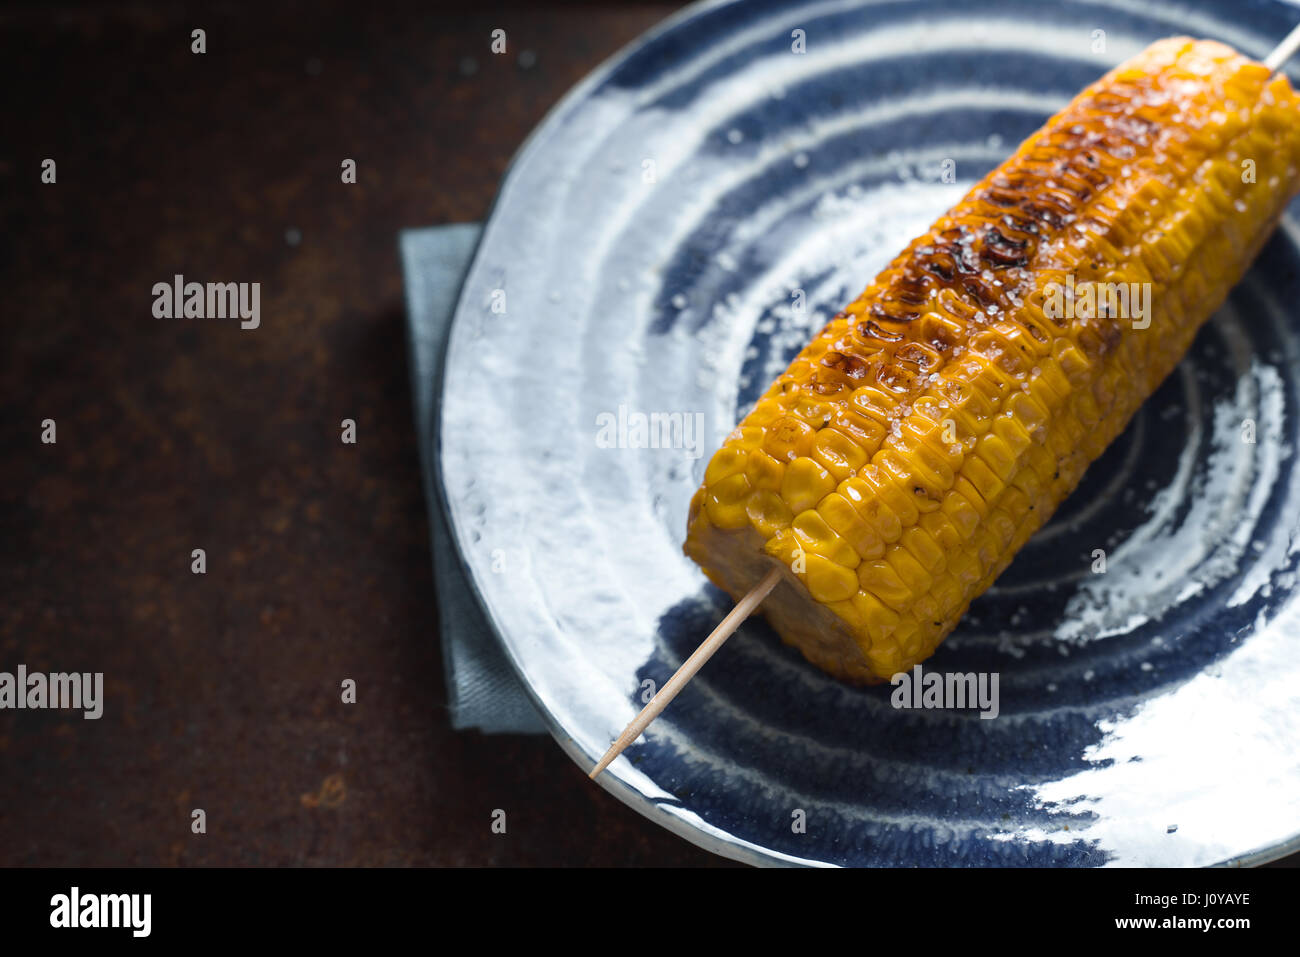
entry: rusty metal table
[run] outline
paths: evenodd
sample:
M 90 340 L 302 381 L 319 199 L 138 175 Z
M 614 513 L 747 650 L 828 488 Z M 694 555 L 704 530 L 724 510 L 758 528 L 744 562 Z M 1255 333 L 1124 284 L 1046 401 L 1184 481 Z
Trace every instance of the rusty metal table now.
M 408 385 L 396 234 L 402 228 L 483 218 L 512 153 L 549 107 L 596 64 L 673 10 L 673 4 L 463 4 L 459 14 L 416 3 L 406 9 L 331 2 L 299 6 L 235 3 L 209 11 L 121 3 L 41 5 L 0 12 L 9 106 L 0 164 L 0 269 L 5 297 L 0 481 L 0 670 L 103 671 L 106 703 L 100 721 L 64 711 L 0 712 L 0 865 L 727 865 L 645 820 L 590 783 L 549 738 L 452 733 L 447 720 L 428 543 Z M 195 281 L 260 282 L 261 326 L 249 331 L 230 321 L 155 319 L 152 288 L 179 273 Z M 492 30 L 507 31 L 507 54 L 490 52 Z M 356 445 L 339 441 L 344 418 L 357 422 Z M 492 833 L 492 811 L 508 810 L 507 834 Z M 341 182 L 342 160 L 356 160 L 356 185 Z M 204 809 L 207 833 L 192 833 L 193 809 Z M 195 548 L 206 552 L 206 574 L 191 573 Z M 55 420 L 57 443 L 40 441 L 45 419 Z M 356 681 L 356 704 L 342 702 L 343 680 Z M 192 53 L 193 30 L 203 29 L 206 53 Z M 54 159 L 55 183 L 42 183 L 43 160 Z

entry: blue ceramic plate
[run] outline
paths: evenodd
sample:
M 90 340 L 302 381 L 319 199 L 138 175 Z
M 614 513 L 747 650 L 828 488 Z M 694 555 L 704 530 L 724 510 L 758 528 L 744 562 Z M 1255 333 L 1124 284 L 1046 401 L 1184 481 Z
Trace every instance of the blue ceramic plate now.
M 552 112 L 513 163 L 461 296 L 448 354 L 441 426 L 442 485 L 464 562 L 507 652 L 561 745 L 586 770 L 638 710 L 648 681 L 660 686 L 730 605 L 680 552 L 689 501 L 711 452 L 790 357 L 902 247 L 1088 82 L 1158 37 L 1182 32 L 1218 38 L 1262 57 L 1300 16 L 1300 9 L 1263 1 L 1201 5 L 990 1 L 969 10 L 962 3 L 764 2 L 702 4 L 674 17 L 598 70 Z M 1294 458 L 1300 424 L 1300 228 L 1296 208 L 1178 369 L 926 666 L 938 671 L 999 673 L 1000 713 L 894 710 L 889 686 L 859 690 L 836 683 L 784 646 L 762 621 L 750 621 L 600 782 L 632 807 L 705 848 L 748 862 L 850 865 L 1199 865 L 1261 862 L 1300 848 L 1300 538 L 1300 478 Z M 652 415 L 681 427 L 655 449 L 638 426 Z M 1094 573 L 1095 550 L 1106 551 L 1106 572 Z

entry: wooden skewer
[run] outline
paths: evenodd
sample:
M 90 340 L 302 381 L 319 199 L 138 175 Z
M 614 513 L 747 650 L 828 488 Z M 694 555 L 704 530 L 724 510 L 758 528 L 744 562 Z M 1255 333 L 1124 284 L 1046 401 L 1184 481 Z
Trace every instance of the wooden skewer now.
M 775 566 L 750 592 L 743 597 L 707 638 L 633 720 L 613 743 L 591 772 L 588 777 L 593 780 L 634 741 L 665 708 L 688 682 L 763 601 L 779 581 L 781 569 Z M 1278 45 L 1263 62 L 1273 74 L 1300 49 L 1300 25 L 1297 25 Z
M 1297 25 L 1278 45 L 1262 63 L 1269 68 L 1271 73 L 1276 73 L 1285 62 L 1300 49 L 1300 25 Z
M 779 566 L 771 569 L 763 579 L 743 597 L 707 638 L 647 704 L 613 743 L 588 776 L 594 780 L 625 748 L 629 746 L 664 709 L 687 683 L 766 597 L 780 580 L 781 570 Z

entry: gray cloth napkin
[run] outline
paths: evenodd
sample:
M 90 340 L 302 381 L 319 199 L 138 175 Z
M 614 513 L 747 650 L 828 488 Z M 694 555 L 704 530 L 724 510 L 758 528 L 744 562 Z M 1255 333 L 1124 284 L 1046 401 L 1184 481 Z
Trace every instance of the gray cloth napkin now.
M 544 723 L 517 678 L 479 604 L 476 593 L 462 570 L 435 482 L 434 457 L 437 453 L 438 406 L 446 341 L 461 284 L 482 228 L 480 224 L 470 223 L 401 231 L 399 241 L 406 295 L 411 380 L 418 443 L 431 531 L 434 571 L 451 725 L 456 730 L 476 729 L 489 733 L 544 733 Z

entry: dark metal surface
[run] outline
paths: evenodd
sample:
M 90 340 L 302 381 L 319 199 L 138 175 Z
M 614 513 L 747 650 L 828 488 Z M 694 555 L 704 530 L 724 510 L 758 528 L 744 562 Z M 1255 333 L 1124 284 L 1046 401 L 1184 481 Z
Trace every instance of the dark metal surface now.
M 0 864 L 657 865 L 725 863 L 660 830 L 587 781 L 550 739 L 452 733 L 448 725 L 407 374 L 396 235 L 400 228 L 484 217 L 512 152 L 555 100 L 599 61 L 664 16 L 669 5 L 469 5 L 465 15 L 416 4 L 404 12 L 352 4 L 227 4 L 216 10 L 112 4 L 12 7 L 0 14 L 7 106 L 0 156 L 0 271 L 5 297 L 0 366 L 0 669 L 104 671 L 106 705 L 98 722 L 67 712 L 0 711 Z M 195 281 L 261 282 L 261 328 L 246 331 L 227 321 L 154 319 L 151 287 L 178 272 Z M 357 445 L 340 443 L 341 419 L 357 420 Z M 491 30 L 507 30 L 508 54 L 489 52 Z M 207 575 L 191 574 L 191 549 L 207 550 Z M 357 185 L 340 183 L 342 159 L 357 160 Z M 207 30 L 207 54 L 189 52 L 193 28 Z M 39 442 L 44 418 L 57 420 L 57 445 Z M 57 183 L 40 184 L 41 161 L 56 159 Z M 191 809 L 207 811 L 207 834 L 191 833 Z M 357 704 L 342 704 L 340 683 L 356 680 Z M 507 810 L 507 834 L 490 830 L 495 808 Z

